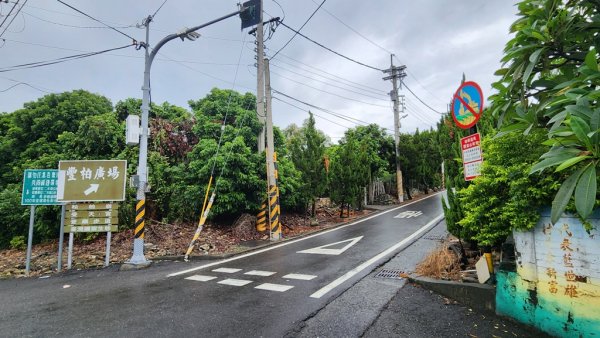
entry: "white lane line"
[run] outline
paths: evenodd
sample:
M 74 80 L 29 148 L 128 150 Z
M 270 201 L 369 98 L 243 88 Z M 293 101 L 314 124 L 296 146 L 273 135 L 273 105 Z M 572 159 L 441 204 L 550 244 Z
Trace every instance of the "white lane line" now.
M 282 277 L 283 279 L 287 279 L 306 280 L 311 280 L 317 277 L 318 276 L 313 275 L 301 274 L 289 274 Z
M 312 298 L 320 298 L 324 295 L 363 270 L 377 262 L 379 260 L 400 248 L 410 245 L 412 241 L 431 229 L 438 222 L 445 216 L 442 214 L 437 217 L 403 240 L 399 242 L 363 263 L 335 280 L 311 295 L 309 296 Z
M 248 280 L 232 279 L 227 279 L 223 280 L 216 283 L 220 284 L 235 286 L 243 286 L 251 283 L 253 282 Z
M 270 276 L 276 274 L 276 272 L 266 271 L 257 270 L 254 270 L 243 273 L 246 275 L 263 276 Z
M 231 268 L 220 268 L 212 270 L 213 272 L 228 273 L 235 273 L 240 271 L 243 269 Z
M 289 285 L 273 284 L 269 283 L 265 283 L 255 287 L 255 289 L 267 290 L 269 291 L 284 292 L 294 287 L 294 286 Z
M 397 210 L 425 200 L 438 195 L 443 192 L 438 192 L 420 200 L 411 202 L 401 206 L 387 210 L 377 214 L 351 223 L 328 230 L 304 237 L 293 240 L 287 241 L 283 243 L 237 256 L 219 261 L 184 270 L 166 275 L 169 277 L 173 277 L 199 270 L 218 265 L 241 259 L 263 253 L 302 241 L 343 229 L 344 228 L 355 225 Z
M 203 282 L 212 280 L 218 278 L 213 276 L 198 275 L 194 275 L 186 278 L 184 279 L 190 280 L 199 281 Z

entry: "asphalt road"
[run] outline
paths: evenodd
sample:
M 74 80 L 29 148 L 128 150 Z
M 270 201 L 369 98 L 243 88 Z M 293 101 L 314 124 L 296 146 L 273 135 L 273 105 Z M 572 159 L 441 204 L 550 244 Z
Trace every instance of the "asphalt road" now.
M 62 275 L 45 279 L 27 279 L 0 281 L 0 335 L 9 337 L 24 336 L 163 336 L 186 335 L 220 337 L 283 337 L 326 307 L 350 287 L 373 271 L 377 266 L 411 243 L 441 219 L 441 194 L 437 195 L 337 228 L 224 260 L 199 263 L 162 262 L 144 270 L 120 272 L 115 268 Z

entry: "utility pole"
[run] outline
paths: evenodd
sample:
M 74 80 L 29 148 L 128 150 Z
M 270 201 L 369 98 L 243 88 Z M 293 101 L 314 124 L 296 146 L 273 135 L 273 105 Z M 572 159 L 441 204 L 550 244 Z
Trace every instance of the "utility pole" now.
M 274 152 L 274 144 L 271 97 L 270 76 L 269 59 L 264 59 L 265 73 L 266 97 L 266 125 L 267 145 L 266 149 L 267 165 L 268 197 L 268 202 L 270 233 L 270 240 L 277 240 L 281 239 L 281 226 L 279 222 L 280 207 L 279 202 L 279 193 L 275 175 Z
M 259 21 L 256 28 L 256 41 L 257 49 L 256 47 L 257 57 L 257 94 L 256 101 L 258 121 L 263 125 L 260 134 L 259 132 L 258 141 L 258 151 L 259 153 L 265 150 L 265 126 L 266 120 L 264 102 L 264 93 L 265 89 L 264 82 L 264 43 L 263 20 L 262 9 L 259 14 Z M 260 0 L 260 8 L 262 8 L 263 0 Z
M 150 72 L 152 63 L 160 48 L 168 42 L 177 38 L 186 39 L 193 41 L 201 35 L 195 31 L 234 16 L 241 14 L 249 9 L 242 5 L 239 10 L 224 16 L 201 25 L 185 29 L 178 33 L 168 35 L 158 42 L 155 47 L 151 49 L 149 43 L 149 27 L 152 17 L 148 16 L 143 22 L 146 27 L 146 40 L 142 45 L 145 49 L 145 59 L 144 78 L 142 87 L 143 95 L 141 109 L 141 133 L 139 143 L 139 161 L 137 171 L 137 192 L 136 196 L 137 200 L 134 234 L 134 245 L 132 257 L 126 263 L 136 266 L 147 266 L 150 262 L 144 258 L 145 205 L 145 201 L 148 180 L 147 173 L 148 126 L 150 102 Z
M 404 101 L 401 102 L 398 94 L 398 78 L 402 84 L 402 80 L 406 75 L 405 70 L 407 66 L 394 66 L 393 61 L 394 54 L 390 55 L 391 67 L 382 72 L 392 74 L 383 78 L 385 80 L 392 80 L 393 88 L 389 94 L 393 103 L 394 119 L 394 135 L 396 159 L 396 174 L 398 198 L 399 202 L 404 202 L 404 195 L 401 169 L 399 159 L 399 140 L 400 118 L 400 106 L 404 111 Z

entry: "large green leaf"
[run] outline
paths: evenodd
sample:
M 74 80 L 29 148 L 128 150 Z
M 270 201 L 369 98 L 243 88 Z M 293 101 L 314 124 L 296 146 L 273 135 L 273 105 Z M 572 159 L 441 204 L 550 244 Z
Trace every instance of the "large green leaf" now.
M 561 171 L 570 167 L 578 163 L 587 159 L 592 158 L 589 156 L 579 156 L 572 158 L 565 161 L 561 164 L 555 169 L 556 172 Z
M 591 151 L 592 149 L 591 141 L 588 135 L 591 132 L 590 127 L 583 119 L 577 116 L 571 116 L 570 121 L 571 128 L 579 140 Z
M 594 164 L 592 164 L 583 172 L 577 184 L 575 191 L 575 204 L 577 211 L 582 218 L 585 219 L 592 213 L 596 199 L 597 187 L 596 168 Z
M 546 48 L 542 48 L 537 50 L 530 55 L 529 60 L 530 62 L 525 70 L 523 77 L 523 82 L 525 87 L 527 84 L 527 82 L 533 70 L 536 65 L 541 54 L 545 49 Z
M 596 52 L 595 48 L 592 48 L 587 54 L 585 58 L 585 63 L 587 66 L 589 68 L 597 71 L 598 69 L 598 65 L 596 57 Z
M 578 180 L 582 173 L 587 167 L 584 167 L 579 169 L 570 176 L 563 182 L 552 203 L 551 218 L 551 223 L 556 223 L 561 216 L 565 209 L 571 197 L 576 186 Z
M 535 164 L 530 171 L 530 174 L 540 171 L 546 168 L 562 164 L 564 162 L 574 158 L 577 158 L 577 154 L 569 152 L 564 152 L 558 153 L 551 157 L 545 158 L 541 161 Z

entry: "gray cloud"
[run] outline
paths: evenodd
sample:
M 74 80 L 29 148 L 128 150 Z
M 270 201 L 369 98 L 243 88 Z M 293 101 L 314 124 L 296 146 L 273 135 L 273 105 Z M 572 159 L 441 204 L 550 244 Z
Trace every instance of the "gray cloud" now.
M 407 64 L 409 75 L 404 81 L 416 94 L 437 110 L 444 111 L 464 72 L 468 79 L 479 82 L 486 96 L 490 94 L 494 71 L 498 68 L 504 45 L 509 38 L 508 27 L 516 18 L 515 1 L 451 0 L 402 1 L 384 0 L 368 1 L 346 0 L 329 0 L 322 7 L 371 40 L 397 55 L 396 64 Z M 213 87 L 232 88 L 235 77 L 235 89 L 243 92 L 255 90 L 256 82 L 253 37 L 239 30 L 239 18 L 232 18 L 200 31 L 202 37 L 194 42 L 175 40 L 163 48 L 152 69 L 152 97 L 155 102 L 167 101 L 187 108 L 187 100 L 201 98 Z M 377 123 L 384 127 L 392 127 L 393 116 L 387 93 L 391 88 L 391 83 L 383 81 L 381 73 L 349 62 L 307 41 L 297 35 L 282 54 L 359 84 L 348 86 L 341 80 L 302 65 L 281 55 L 272 60 L 272 87 L 312 104 L 365 121 Z M 5 35 L 6 41 L 0 50 L 0 68 L 22 63 L 55 58 L 78 53 L 72 50 L 93 51 L 129 44 L 129 39 L 108 29 L 87 29 L 61 26 L 66 25 L 95 26 L 99 24 L 83 17 L 55 1 L 30 1 Z M 141 97 L 143 52 L 130 48 L 105 55 L 39 68 L 0 73 L 0 90 L 10 87 L 17 81 L 23 81 L 47 91 L 58 92 L 82 88 L 107 96 L 114 102 L 130 97 Z M 360 37 L 321 9 L 301 32 L 339 52 L 362 62 L 382 68 L 389 67 L 389 54 Z M 167 34 L 202 23 L 236 10 L 236 1 L 213 0 L 209 1 L 169 0 L 160 11 L 151 27 L 151 45 Z M 91 15 L 116 25 L 134 25 L 158 8 L 163 0 L 141 1 L 124 0 L 116 1 L 70 0 L 72 4 Z M 405 90 L 409 117 L 404 119 L 402 131 L 408 132 L 433 126 L 440 116 L 425 107 Z M 300 27 L 317 6 L 320 0 L 278 0 L 285 12 L 285 23 L 296 28 Z M 26 86 L 18 86 L 0 94 L 0 111 L 12 111 L 45 94 Z M 306 107 L 294 101 L 303 111 L 274 100 L 274 120 L 276 125 L 284 127 L 291 123 L 301 124 L 307 116 Z M 294 34 L 281 25 L 267 44 L 267 54 L 272 55 Z M 335 139 L 343 135 L 345 128 L 317 117 L 317 126 Z M 267 16 L 284 16 L 279 7 L 271 0 L 264 0 Z M 143 40 L 144 30 L 132 27 L 121 29 L 139 40 Z M 311 108 L 316 113 L 345 126 L 355 125 Z M 11 4 L 1 3 L 2 13 L 6 13 Z M 37 46 L 30 43 L 70 49 L 66 50 Z M 374 89 L 367 91 L 356 88 L 360 84 Z M 240 67 L 236 67 L 241 52 Z M 347 88 L 353 92 L 330 85 Z M 37 18 L 57 23 L 48 23 Z

